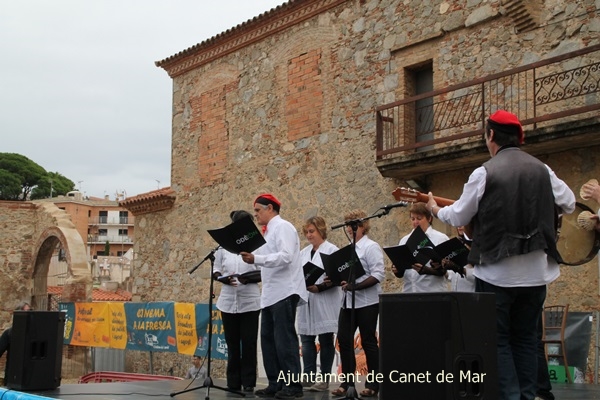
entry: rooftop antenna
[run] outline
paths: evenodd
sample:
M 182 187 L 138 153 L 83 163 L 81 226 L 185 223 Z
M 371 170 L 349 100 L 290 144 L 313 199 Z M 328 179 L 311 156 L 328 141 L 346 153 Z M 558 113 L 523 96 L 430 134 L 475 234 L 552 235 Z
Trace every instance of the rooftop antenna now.
M 155 180 L 157 183 L 157 189 L 160 189 L 160 180 L 155 179 Z
M 84 180 L 80 180 L 81 181 L 78 181 L 79 190 L 81 193 L 81 184 L 83 181 Z

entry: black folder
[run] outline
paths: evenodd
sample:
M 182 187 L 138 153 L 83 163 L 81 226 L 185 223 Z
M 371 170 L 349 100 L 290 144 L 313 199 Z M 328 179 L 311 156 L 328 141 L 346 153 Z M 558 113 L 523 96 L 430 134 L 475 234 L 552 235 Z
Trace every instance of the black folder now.
M 434 260 L 440 262 L 444 259 L 447 259 L 462 267 L 468 264 L 468 255 L 470 251 L 460 239 L 455 237 L 444 242 L 440 244 L 435 247 L 435 251 L 439 258 Z
M 426 265 L 432 259 L 437 260 L 439 257 L 435 250 L 435 246 L 418 225 L 412 233 L 404 245 L 385 247 L 383 249 L 387 256 L 398 270 L 398 276 L 403 276 L 405 270 L 412 268 L 412 265 L 416 263 Z
M 231 277 L 237 277 L 239 281 L 244 281 L 247 283 L 256 283 L 261 282 L 261 270 L 252 270 L 254 271 L 249 271 L 245 273 L 240 274 L 222 275 L 216 279 L 221 282 L 225 282 Z
M 247 216 L 236 221 L 222 228 L 208 230 L 208 232 L 215 241 L 224 249 L 232 253 L 237 254 L 241 252 L 251 252 L 257 249 L 266 243 L 262 235 L 253 221 L 251 217 Z
M 324 274 L 325 271 L 320 267 L 309 261 L 303 267 L 304 276 L 305 280 L 306 286 L 307 287 L 314 285 L 320 276 Z
M 349 282 L 350 276 L 349 277 L 351 268 L 355 278 L 355 279 L 365 275 L 365 271 L 352 245 L 350 244 L 329 255 L 320 253 L 327 277 L 331 280 L 334 285 L 340 285 L 342 281 Z

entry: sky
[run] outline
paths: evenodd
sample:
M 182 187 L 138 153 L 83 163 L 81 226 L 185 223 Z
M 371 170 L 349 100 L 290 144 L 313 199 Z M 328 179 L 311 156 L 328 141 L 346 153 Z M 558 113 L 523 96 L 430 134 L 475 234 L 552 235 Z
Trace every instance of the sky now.
M 160 61 L 283 4 L 284 0 L 101 0 L 92 1 L 71 0 L 0 0 L 0 151 L 24 155 L 50 172 L 57 172 L 73 181 L 76 188 L 88 196 L 115 198 L 117 193 L 130 197 L 170 185 L 171 143 L 172 80 L 164 70 L 155 66 L 155 61 Z

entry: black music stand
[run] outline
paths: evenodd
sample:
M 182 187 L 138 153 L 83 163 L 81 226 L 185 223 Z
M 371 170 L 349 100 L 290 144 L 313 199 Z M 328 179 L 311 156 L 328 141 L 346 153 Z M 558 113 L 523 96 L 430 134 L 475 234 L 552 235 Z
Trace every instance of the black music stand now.
M 245 397 L 246 395 L 239 391 L 220 386 L 214 385 L 211 376 L 211 363 L 212 341 L 212 327 L 213 323 L 212 318 L 212 308 L 214 293 L 214 281 L 213 277 L 214 263 L 215 259 L 214 254 L 221 246 L 218 246 L 210 251 L 208 255 L 197 265 L 188 272 L 189 274 L 193 273 L 205 260 L 209 259 L 211 264 L 210 271 L 209 304 L 208 302 L 209 316 L 209 331 L 207 341 L 208 339 L 207 370 L 207 375 L 202 386 L 186 389 L 176 392 L 170 393 L 170 397 L 174 397 L 180 394 L 204 388 L 206 388 L 206 393 L 205 400 L 210 400 L 210 389 L 214 388 L 240 395 L 240 396 Z
M 380 208 L 381 212 L 367 217 L 346 221 L 342 223 L 334 226 L 330 229 L 334 230 L 341 227 L 351 226 L 353 235 L 351 243 L 353 257 L 358 257 L 355 250 L 356 240 L 356 233 L 361 222 L 374 218 L 379 218 L 385 215 L 389 214 L 390 209 L 393 208 L 406 205 L 408 203 L 402 202 Z M 354 269 L 355 262 L 360 262 L 360 260 L 356 259 L 350 264 L 349 271 L 349 283 L 351 287 L 352 296 L 351 299 L 350 324 L 350 330 L 354 327 L 354 331 L 352 331 L 352 337 L 353 339 L 357 328 L 355 325 L 355 281 L 356 279 Z M 355 382 L 348 382 L 348 387 L 345 395 L 341 400 L 351 399 L 349 400 L 360 399 L 356 391 Z M 344 305 L 346 302 L 346 298 L 344 293 Z

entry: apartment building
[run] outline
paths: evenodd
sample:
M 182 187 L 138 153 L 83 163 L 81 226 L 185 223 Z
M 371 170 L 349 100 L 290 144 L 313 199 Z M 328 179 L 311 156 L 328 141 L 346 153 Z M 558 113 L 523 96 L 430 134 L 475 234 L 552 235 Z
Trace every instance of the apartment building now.
M 86 197 L 79 191 L 71 191 L 67 195 L 44 200 L 53 202 L 59 208 L 68 213 L 86 245 L 89 261 L 96 260 L 100 256 L 123 257 L 129 249 L 133 249 L 134 239 L 134 217 L 129 211 L 119 205 L 117 200 L 110 200 L 108 196 L 104 198 Z

